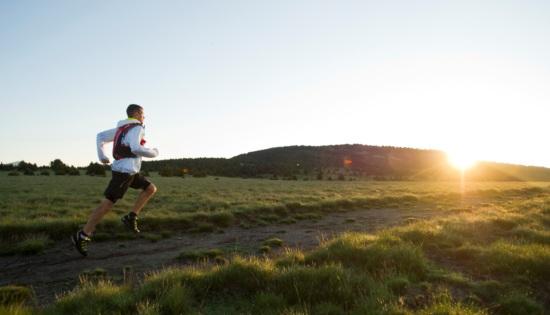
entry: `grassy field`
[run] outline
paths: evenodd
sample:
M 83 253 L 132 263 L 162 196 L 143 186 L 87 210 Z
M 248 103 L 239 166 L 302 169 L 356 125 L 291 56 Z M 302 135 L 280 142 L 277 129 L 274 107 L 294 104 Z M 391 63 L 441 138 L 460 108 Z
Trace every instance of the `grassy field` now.
M 465 191 L 469 196 L 497 194 L 502 191 L 516 191 L 524 189 L 537 189 L 548 187 L 548 183 L 500 182 L 473 183 L 463 186 L 455 182 L 387 182 L 365 181 L 293 181 L 228 178 L 197 178 L 161 177 L 153 175 L 152 180 L 159 188 L 158 193 L 146 207 L 143 213 L 142 228 L 144 232 L 162 237 L 168 236 L 175 231 L 208 232 L 234 224 L 238 224 L 244 227 L 281 222 L 291 223 L 304 218 L 316 217 L 325 212 L 376 207 L 400 207 L 422 202 L 437 202 L 440 207 L 456 204 L 462 197 L 461 191 Z M 7 176 L 6 171 L 0 174 L 0 254 L 35 253 L 51 244 L 56 240 L 62 239 L 83 225 L 91 212 L 99 203 L 110 177 L 70 176 Z M 125 198 L 117 203 L 112 212 L 105 217 L 95 236 L 95 241 L 135 237 L 120 230 L 119 217 L 129 211 L 138 192 L 130 189 Z
M 548 183 L 468 183 L 464 186 L 448 182 L 376 182 L 280 181 L 220 178 L 163 178 L 152 176 L 160 191 L 144 214 L 144 228 L 150 231 L 164 224 L 192 232 L 202 229 L 206 232 L 231 224 L 247 225 L 286 222 L 331 211 L 376 207 L 409 208 L 420 204 L 447 211 L 448 215 L 384 230 L 374 234 L 350 233 L 323 243 L 317 248 L 306 252 L 289 248 L 280 256 L 227 257 L 184 268 L 173 268 L 154 273 L 136 286 L 87 280 L 46 308 L 32 307 L 32 293 L 26 288 L 16 286 L 0 288 L 0 314 L 353 314 L 546 314 L 550 312 L 550 191 Z M 5 248 L 24 242 L 52 242 L 67 230 L 81 225 L 100 198 L 108 178 L 76 177 L 8 177 L 1 174 L 0 185 L 2 220 L 1 227 Z M 114 223 L 130 206 L 134 192 L 119 204 L 102 227 L 106 236 L 115 235 Z M 21 244 L 10 253 L 33 253 Z

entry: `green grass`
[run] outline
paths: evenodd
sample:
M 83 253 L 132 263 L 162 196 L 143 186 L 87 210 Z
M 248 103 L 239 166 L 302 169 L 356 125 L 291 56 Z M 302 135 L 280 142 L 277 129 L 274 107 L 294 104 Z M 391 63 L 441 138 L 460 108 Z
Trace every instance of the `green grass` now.
M 191 232 L 211 232 L 235 224 L 246 225 L 282 223 L 300 219 L 315 219 L 327 212 L 376 207 L 414 208 L 420 206 L 439 210 L 447 215 L 428 220 L 410 220 L 404 225 L 379 231 L 375 234 L 346 233 L 307 252 L 298 249 L 284 248 L 269 255 L 229 256 L 219 249 L 181 253 L 179 258 L 200 263 L 181 268 L 170 268 L 148 275 L 143 282 L 133 287 L 114 282 L 107 275 L 93 270 L 83 277 L 80 285 L 44 309 L 15 304 L 0 308 L 0 312 L 60 314 L 391 314 L 548 314 L 550 267 L 550 188 L 540 183 L 477 183 L 469 185 L 465 193 L 461 195 L 458 183 L 331 182 L 301 181 L 282 182 L 270 180 L 166 178 L 153 177 L 160 190 L 143 217 L 146 239 L 160 241 L 154 230 L 166 232 L 175 229 Z M 18 199 L 12 196 L 0 200 L 0 208 L 9 220 L 0 223 L 30 248 L 39 235 L 44 243 L 69 230 L 73 223 L 86 217 L 91 209 L 81 210 L 82 216 L 60 205 L 47 220 L 15 219 L 13 205 L 31 204 L 20 195 Z M 98 179 L 96 194 L 104 183 L 99 178 L 5 177 L 0 180 L 0 194 L 15 190 L 6 182 L 13 180 L 27 184 L 18 187 L 26 192 L 39 214 L 48 212 L 38 193 L 41 182 L 46 192 L 56 182 L 69 190 L 76 189 L 68 181 L 86 182 Z M 116 231 L 117 209 L 121 214 L 129 203 L 118 206 L 101 227 L 107 238 Z M 262 244 L 267 252 L 284 244 L 279 238 L 269 238 Z M 46 193 L 53 203 L 63 205 L 61 191 Z M 46 226 L 53 229 L 49 234 L 36 234 Z M 218 259 L 221 263 L 205 264 L 204 260 Z M 69 198 L 65 201 L 71 206 L 76 201 Z
M 245 227 L 277 223 L 292 224 L 297 220 L 318 219 L 327 212 L 358 209 L 393 207 L 411 207 L 417 204 L 438 204 L 444 209 L 460 202 L 462 198 L 460 185 L 455 182 L 424 182 L 326 181 L 277 181 L 254 179 L 226 178 L 167 178 L 153 174 L 151 178 L 160 190 L 143 211 L 140 229 L 145 232 L 158 234 L 160 230 L 183 231 L 205 233 L 213 232 L 235 224 Z M 52 240 L 63 239 L 83 225 L 91 212 L 102 198 L 102 194 L 110 177 L 70 176 L 26 176 L 12 177 L 0 171 L 0 254 L 11 254 L 20 252 L 7 245 L 23 241 L 28 235 L 45 235 Z M 468 198 L 485 198 L 500 195 L 532 196 L 548 191 L 548 183 L 499 182 L 495 183 L 470 183 L 465 191 Z M 124 199 L 120 200 L 99 225 L 97 241 L 124 237 L 118 218 L 129 210 L 138 192 L 130 189 Z M 513 221 L 501 221 L 502 227 L 513 229 L 517 223 Z M 550 225 L 550 220 L 544 216 L 543 221 Z M 535 234 L 530 237 L 549 237 Z
M 22 286 L 13 285 L 4 286 L 0 287 L 0 305 L 6 306 L 13 305 L 19 305 L 32 302 L 34 297 L 34 293 L 30 288 Z
M 2 242 L 0 248 L 0 254 L 8 255 L 11 254 L 32 255 L 41 253 L 45 249 L 53 243 L 49 236 L 42 234 L 36 235 L 25 235 L 21 236 L 18 241 L 12 243 L 8 242 Z
M 550 200 L 550 193 L 543 192 L 529 200 L 515 196 L 493 203 L 490 210 L 483 206 L 468 212 L 460 211 L 447 217 L 410 223 L 404 226 L 386 229 L 374 234 L 348 233 L 322 244 L 312 251 L 304 252 L 297 249 L 286 249 L 275 258 L 234 257 L 223 265 L 201 265 L 163 270 L 147 277 L 142 285 L 132 291 L 122 286 L 104 283 L 95 287 L 83 287 L 56 302 L 48 311 L 69 314 L 73 310 L 66 305 L 94 302 L 93 306 L 85 303 L 93 314 L 107 310 L 115 313 L 128 314 L 143 312 L 162 314 L 253 314 L 267 309 L 269 314 L 530 314 L 544 314 L 548 312 L 544 303 L 550 296 L 547 286 L 549 265 L 548 246 L 544 237 L 533 237 L 525 231 L 537 231 L 543 235 L 546 230 L 541 216 L 549 215 L 546 206 Z M 265 242 L 281 243 L 272 238 Z M 193 254 L 198 257 L 209 256 L 204 254 Z

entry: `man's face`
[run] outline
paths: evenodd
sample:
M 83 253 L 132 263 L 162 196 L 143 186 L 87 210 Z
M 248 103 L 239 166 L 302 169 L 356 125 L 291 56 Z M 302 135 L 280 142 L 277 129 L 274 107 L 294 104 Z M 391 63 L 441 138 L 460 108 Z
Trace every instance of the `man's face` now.
M 140 111 L 137 111 L 133 118 L 134 118 L 138 120 L 142 123 L 143 123 L 145 118 L 144 113 L 144 111 L 142 110 L 138 110 Z

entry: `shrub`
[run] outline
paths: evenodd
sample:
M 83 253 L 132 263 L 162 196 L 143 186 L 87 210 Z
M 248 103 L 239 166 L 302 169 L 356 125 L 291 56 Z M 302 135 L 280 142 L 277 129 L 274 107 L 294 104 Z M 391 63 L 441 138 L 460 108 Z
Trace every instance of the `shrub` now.
M 33 172 L 37 170 L 38 168 L 36 164 L 28 163 L 24 162 L 26 161 L 21 161 L 17 166 L 17 170 L 23 172 L 27 171 L 31 171 Z
M 67 171 L 68 175 L 73 176 L 79 176 L 80 174 L 79 170 L 75 167 L 71 166 Z
M 18 176 L 21 174 L 17 171 L 10 171 L 8 174 L 8 176 Z
M 57 175 L 62 176 L 67 174 L 67 170 L 65 169 L 56 169 L 58 170 L 54 170 L 54 174 Z
M 50 176 L 50 172 L 47 170 L 42 170 L 40 173 L 40 175 L 45 176 Z
M 35 175 L 34 171 L 33 171 L 30 169 L 25 169 L 23 172 L 23 174 L 29 176 L 33 176 Z
M 54 161 L 50 162 L 50 168 L 55 171 L 60 170 L 65 170 L 69 167 L 59 159 L 55 159 Z
M 106 172 L 105 168 L 102 164 L 96 163 L 90 163 L 86 169 L 86 175 L 95 176 L 106 176 Z

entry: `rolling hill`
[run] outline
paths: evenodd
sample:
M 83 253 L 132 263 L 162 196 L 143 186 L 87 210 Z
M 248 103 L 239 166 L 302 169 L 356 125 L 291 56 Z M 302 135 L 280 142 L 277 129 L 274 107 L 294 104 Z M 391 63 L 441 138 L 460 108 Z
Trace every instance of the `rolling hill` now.
M 189 158 L 151 161 L 143 162 L 143 169 L 149 171 L 159 171 L 169 175 L 191 174 L 197 176 L 209 175 L 224 176 L 287 178 L 295 178 L 299 177 L 331 179 L 368 178 L 382 180 L 448 180 L 460 178 L 462 173 L 450 165 L 443 151 L 385 146 L 375 146 L 356 144 L 345 144 L 343 145 L 313 146 L 292 146 L 271 148 L 238 155 L 229 159 L 221 158 Z M 510 180 L 533 181 L 550 181 L 550 168 L 518 165 L 492 162 L 478 162 L 475 166 L 466 171 L 464 175 L 470 180 Z

